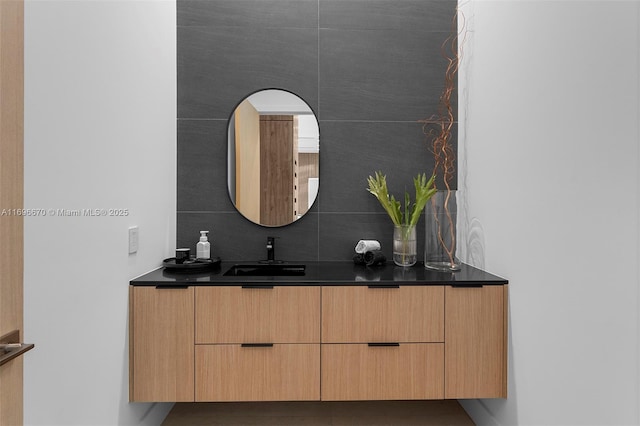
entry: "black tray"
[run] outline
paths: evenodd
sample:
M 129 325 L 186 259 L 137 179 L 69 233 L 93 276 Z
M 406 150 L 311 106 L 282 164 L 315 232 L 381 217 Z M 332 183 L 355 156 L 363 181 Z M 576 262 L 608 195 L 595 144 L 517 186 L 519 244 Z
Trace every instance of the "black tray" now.
M 191 271 L 207 269 L 211 269 L 219 266 L 221 262 L 220 257 L 214 257 L 210 259 L 191 258 L 183 263 L 177 265 L 175 257 L 171 258 L 163 259 L 163 266 L 167 269 L 174 271 L 186 272 Z

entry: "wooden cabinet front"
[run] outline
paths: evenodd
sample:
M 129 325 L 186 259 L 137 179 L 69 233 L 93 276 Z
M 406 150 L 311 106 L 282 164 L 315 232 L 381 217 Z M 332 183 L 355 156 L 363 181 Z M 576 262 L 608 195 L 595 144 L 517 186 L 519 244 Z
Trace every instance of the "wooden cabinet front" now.
M 196 401 L 270 401 L 293 400 L 320 400 L 320 286 L 225 286 L 221 287 L 200 287 L 196 289 L 195 327 L 196 347 Z
M 373 287 L 349 285 L 305 286 L 201 286 L 182 288 L 131 287 L 130 336 L 130 401 L 232 401 L 343 400 L 507 398 L 507 285 L 493 285 L 473 287 L 438 285 Z
M 324 286 L 322 290 L 322 343 L 333 343 L 405 342 L 444 342 L 444 286 L 400 286 L 396 288 L 386 288 L 379 286 Z
M 426 344 L 411 343 L 394 346 L 371 346 L 367 344 L 322 344 L 322 400 L 399 400 L 422 399 L 442 399 L 444 395 L 444 345 L 440 343 Z
M 183 288 L 130 287 L 131 308 L 130 316 L 130 400 L 138 402 L 151 401 L 157 402 L 164 401 L 171 402 L 194 401 L 194 291 L 193 287 Z
M 450 399 L 477 398 L 507 398 L 507 296 L 507 285 L 503 286 L 488 286 L 473 288 L 455 287 L 447 286 L 445 295 L 446 353 L 445 363 L 446 369 L 445 398 Z
M 320 399 L 320 344 L 275 344 L 271 346 L 211 345 L 196 345 L 196 401 L 299 401 Z
M 243 288 L 239 286 L 226 286 L 224 287 L 196 287 L 196 343 L 320 343 L 320 286 L 284 286 Z

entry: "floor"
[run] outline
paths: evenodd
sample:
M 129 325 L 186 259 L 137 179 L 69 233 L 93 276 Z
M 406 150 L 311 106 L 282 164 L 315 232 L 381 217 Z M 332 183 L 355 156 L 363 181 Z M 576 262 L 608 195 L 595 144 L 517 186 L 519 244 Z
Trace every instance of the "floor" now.
M 471 426 L 475 424 L 456 400 L 447 400 L 445 401 L 380 401 L 348 402 L 260 402 L 218 403 L 177 403 L 162 424 L 164 426 L 228 425 L 313 426 L 382 426 Z

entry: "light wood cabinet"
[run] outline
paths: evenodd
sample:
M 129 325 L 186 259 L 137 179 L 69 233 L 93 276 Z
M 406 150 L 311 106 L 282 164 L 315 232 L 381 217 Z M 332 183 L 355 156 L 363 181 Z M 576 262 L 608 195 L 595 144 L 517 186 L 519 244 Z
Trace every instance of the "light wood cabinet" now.
M 444 342 L 444 286 L 324 286 L 322 292 L 322 400 L 443 399 L 444 395 L 444 344 L 435 342 Z
M 300 286 L 216 286 L 216 287 L 196 287 L 196 343 L 201 344 L 232 343 L 320 343 L 320 286 Z
M 248 401 L 506 398 L 507 394 L 507 285 L 468 286 L 430 285 L 368 287 L 352 285 L 292 286 L 199 286 L 179 289 L 131 286 L 130 337 L 130 401 Z
M 480 398 L 507 398 L 507 286 L 500 286 L 466 287 L 446 287 L 445 301 L 445 332 L 446 336 L 445 377 L 445 399 Z
M 388 345 L 350 344 L 322 344 L 322 400 L 401 400 L 424 399 L 442 399 L 444 395 L 444 345 L 440 343 L 401 343 Z
M 444 342 L 444 286 L 325 286 L 322 290 L 322 343 L 410 342 Z
M 130 401 L 178 402 L 194 400 L 194 291 L 193 287 L 188 288 L 152 287 L 130 287 L 131 308 L 130 313 Z
M 320 400 L 320 344 L 307 344 L 237 345 L 196 345 L 196 370 L 198 374 L 196 381 L 196 401 L 287 401 Z
M 290 400 L 320 400 L 320 286 L 293 286 L 247 285 L 236 286 L 196 287 L 195 292 L 195 337 L 196 401 L 267 401 Z

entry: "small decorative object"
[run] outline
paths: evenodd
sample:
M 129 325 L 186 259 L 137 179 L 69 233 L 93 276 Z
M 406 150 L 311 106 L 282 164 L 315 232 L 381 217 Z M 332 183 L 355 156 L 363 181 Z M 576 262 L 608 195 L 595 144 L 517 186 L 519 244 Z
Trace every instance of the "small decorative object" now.
M 183 264 L 184 262 L 189 260 L 190 256 L 190 249 L 188 248 L 177 248 L 175 251 L 175 264 Z
M 166 270 L 173 273 L 182 273 L 180 272 L 189 273 L 203 271 L 220 267 L 221 261 L 220 257 L 215 257 L 208 259 L 199 259 L 192 257 L 180 262 L 175 258 L 168 258 L 163 260 L 163 265 Z
M 417 246 L 415 225 L 394 225 L 393 244 L 393 259 L 395 264 L 399 266 L 413 266 L 417 261 Z
M 369 176 L 368 181 L 369 186 L 367 190 L 375 196 L 390 217 L 394 225 L 393 258 L 395 264 L 399 266 L 413 266 L 417 260 L 417 247 L 415 227 L 427 202 L 436 192 L 434 174 L 428 181 L 425 173 L 417 175 L 414 179 L 415 195 L 415 203 L 411 204 L 409 192 L 405 192 L 404 211 L 401 210 L 401 204 L 393 195 L 389 195 L 385 176 L 380 172 L 376 172 L 375 177 Z
M 366 253 L 367 251 L 380 250 L 381 246 L 378 240 L 359 240 L 356 246 L 355 247 L 355 252 L 358 253 Z
M 386 262 L 386 257 L 381 250 L 375 250 L 371 251 L 367 251 L 364 253 L 356 253 L 353 258 L 354 263 L 358 265 L 373 266 L 384 265 Z

